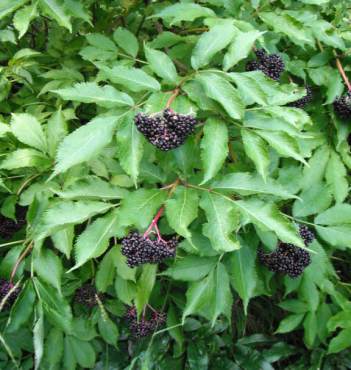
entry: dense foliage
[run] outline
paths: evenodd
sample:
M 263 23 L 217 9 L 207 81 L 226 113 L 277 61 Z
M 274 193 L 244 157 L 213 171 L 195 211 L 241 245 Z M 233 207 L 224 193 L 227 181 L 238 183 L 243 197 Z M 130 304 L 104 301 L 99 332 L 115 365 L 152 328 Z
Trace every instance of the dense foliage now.
M 347 78 L 351 71 L 350 3 L 346 0 L 210 0 L 188 1 L 78 0 L 0 0 L 0 8 L 0 348 L 0 369 L 226 369 L 230 370 L 291 369 L 351 369 L 351 276 L 350 271 L 351 213 L 348 173 L 351 169 L 349 140 L 351 117 L 351 86 Z

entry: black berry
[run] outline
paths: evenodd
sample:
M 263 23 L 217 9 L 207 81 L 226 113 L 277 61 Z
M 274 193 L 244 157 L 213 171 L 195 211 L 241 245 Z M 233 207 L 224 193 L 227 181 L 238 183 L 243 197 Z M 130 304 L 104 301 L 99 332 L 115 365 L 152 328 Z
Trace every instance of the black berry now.
M 348 92 L 342 96 L 337 98 L 333 103 L 334 109 L 338 116 L 343 119 L 351 119 L 351 91 Z
M 75 300 L 76 302 L 85 306 L 88 308 L 93 308 L 98 303 L 97 299 L 97 295 L 100 300 L 104 298 L 103 294 L 97 292 L 94 286 L 90 284 L 84 284 L 84 285 L 76 290 L 75 295 Z
M 137 114 L 134 119 L 136 125 L 138 129 L 146 138 L 150 143 L 162 150 L 166 151 L 177 148 L 183 144 L 188 136 L 193 132 L 197 121 L 192 115 L 184 115 L 173 112 L 171 109 L 165 109 L 162 114 L 151 116 L 141 113 Z
M 299 225 L 299 233 L 305 244 L 307 246 L 311 243 L 312 243 L 315 238 L 315 236 L 313 232 L 309 230 L 309 228 L 305 225 Z
M 311 260 L 309 252 L 296 246 L 292 244 L 284 243 L 280 242 L 276 250 L 271 253 L 267 254 L 261 249 L 258 250 L 258 258 L 261 263 L 267 267 L 270 271 L 289 275 L 290 277 L 295 278 L 302 274 L 304 270 L 311 262 Z
M 173 237 L 168 240 L 152 240 L 144 237 L 136 232 L 132 232 L 122 240 L 122 254 L 127 257 L 127 263 L 129 267 L 135 267 L 143 264 L 148 263 L 156 264 L 162 262 L 164 259 L 174 257 L 176 253 L 176 249 L 178 242 L 177 238 Z
M 0 278 L 0 305 L 4 299 L 14 286 L 13 284 L 6 280 Z M 20 292 L 20 288 L 18 286 L 17 288 L 13 290 L 11 294 L 6 298 L 6 301 L 3 307 L 3 309 L 7 310 L 10 309 L 16 300 Z
M 285 68 L 284 62 L 281 57 L 277 54 L 267 54 L 264 49 L 257 49 L 255 52 L 257 59 L 252 61 L 248 62 L 246 66 L 246 70 L 249 71 L 260 70 L 269 77 L 275 80 L 279 80 L 280 77 Z
M 311 87 L 306 85 L 305 87 L 306 89 L 307 94 L 302 98 L 293 102 L 288 104 L 288 106 L 302 109 L 309 103 L 312 101 L 313 97 L 312 91 Z
M 0 237 L 4 239 L 8 239 L 10 238 L 26 224 L 26 213 L 27 209 L 24 207 L 17 206 L 16 209 L 16 221 L 15 221 L 4 216 L 0 214 Z

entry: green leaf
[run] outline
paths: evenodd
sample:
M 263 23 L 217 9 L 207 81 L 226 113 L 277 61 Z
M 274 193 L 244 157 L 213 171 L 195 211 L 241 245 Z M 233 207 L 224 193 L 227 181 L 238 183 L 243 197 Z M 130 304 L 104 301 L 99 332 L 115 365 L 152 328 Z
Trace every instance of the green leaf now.
M 65 338 L 67 338 L 69 345 L 73 353 L 75 359 L 80 366 L 84 368 L 93 368 L 96 362 L 96 355 L 94 349 L 94 347 L 88 342 L 80 340 L 72 336 L 68 336 Z
M 258 277 L 256 272 L 255 263 L 255 250 L 244 240 L 240 240 L 242 247 L 238 250 L 230 254 L 229 261 L 229 270 L 230 280 L 233 287 L 236 290 L 243 302 L 245 314 L 247 314 L 247 310 L 248 304 L 250 300 L 254 295 Z
M 236 29 L 231 21 L 226 23 L 217 25 L 213 27 L 207 32 L 203 33 L 200 37 L 194 49 L 192 54 L 191 61 L 192 67 L 196 70 L 208 64 L 214 55 L 226 47 L 233 39 L 236 34 Z
M 221 77 L 216 74 L 207 72 L 200 75 L 197 79 L 202 85 L 204 89 L 207 96 L 221 104 L 221 105 L 232 119 L 239 119 L 243 117 L 244 111 L 244 105 L 238 93 L 234 87 L 225 79 Z
M 118 327 L 117 327 L 113 321 L 108 318 L 104 317 L 101 314 L 98 323 L 99 331 L 101 335 L 105 342 L 113 346 L 116 346 L 119 335 Z
M 130 268 L 127 264 L 127 258 L 123 255 L 122 255 L 120 246 L 116 246 L 115 248 L 114 246 L 114 261 L 115 267 L 117 270 L 117 275 L 123 279 L 126 280 L 131 280 L 135 283 L 136 271 L 138 271 L 134 268 Z
M 181 259 L 176 259 L 175 263 L 165 271 L 161 273 L 161 275 L 170 277 L 175 280 L 186 281 L 197 281 L 203 278 L 215 267 L 217 260 L 216 258 L 211 258 L 188 255 Z
M 32 149 L 18 149 L 7 155 L 6 159 L 1 162 L 0 167 L 1 169 L 10 170 L 28 167 L 47 167 L 50 163 L 49 159 L 40 152 L 36 150 Z
M 137 282 L 137 290 L 136 294 L 135 303 L 137 310 L 140 315 L 144 307 L 148 302 L 156 280 L 157 265 L 146 264 L 142 268 L 142 272 L 140 277 Z
M 335 337 L 330 341 L 328 349 L 328 354 L 337 353 L 351 346 L 351 329 L 344 329 Z
M 140 163 L 142 159 L 143 155 L 144 147 L 144 140 L 142 134 L 138 131 L 131 115 L 128 115 L 121 123 L 118 129 L 117 134 L 117 155 L 119 159 L 121 165 L 128 175 L 130 175 L 136 187 L 140 169 Z
M 159 91 L 161 87 L 158 81 L 149 75 L 141 69 L 134 68 L 130 68 L 123 66 L 116 66 L 111 69 L 105 66 L 99 65 L 106 76 L 110 80 L 114 83 L 121 85 L 129 90 L 134 92 L 145 91 Z
M 97 219 L 89 225 L 87 227 L 82 234 L 78 238 L 74 249 L 76 265 L 69 270 L 71 271 L 77 269 L 89 260 L 93 258 L 97 258 L 105 252 L 109 245 L 109 239 L 114 235 L 118 226 L 118 214 L 116 210 L 104 216 Z
M 256 30 L 245 32 L 237 32 L 230 46 L 227 53 L 225 54 L 223 62 L 223 67 L 225 71 L 226 71 L 235 65 L 240 61 L 248 56 L 255 42 L 263 33 Z
M 167 196 L 166 192 L 161 190 L 151 189 L 140 189 L 130 194 L 130 196 L 122 200 L 121 205 L 120 211 L 121 219 L 124 225 L 133 225 L 140 230 L 145 230 L 148 226 L 154 216 L 163 203 Z
M 19 36 L 17 37 L 21 38 L 27 31 L 29 27 L 30 23 L 34 18 L 38 16 L 37 7 L 37 3 L 32 3 L 34 4 L 24 7 L 16 12 L 13 18 L 13 23 L 15 27 L 19 32 Z
M 55 156 L 59 144 L 68 133 L 67 123 L 64 115 L 60 107 L 57 111 L 52 114 L 48 121 L 47 127 L 48 149 L 50 156 L 53 157 Z
M 23 143 L 45 152 L 47 149 L 47 145 L 45 136 L 41 126 L 36 117 L 26 113 L 18 113 L 16 114 L 12 114 L 11 126 L 11 130 L 14 136 L 15 135 L 17 139 Z
M 113 185 L 103 180 L 96 176 L 89 176 L 79 179 L 78 179 L 66 187 L 62 191 L 55 189 L 51 190 L 62 199 L 82 199 L 86 198 L 93 199 L 109 200 L 116 199 L 122 199 L 128 195 L 128 191 Z
M 284 132 L 277 132 L 257 130 L 256 133 L 260 135 L 264 139 L 281 155 L 284 157 L 291 157 L 307 165 L 307 164 L 300 152 L 299 147 L 295 139 Z
M 149 17 L 150 18 L 162 18 L 167 19 L 170 23 L 170 25 L 176 24 L 182 21 L 192 21 L 200 17 L 208 17 L 215 16 L 215 13 L 211 9 L 203 7 L 197 4 L 191 3 L 177 3 L 163 9 L 159 12 Z
M 339 156 L 336 152 L 332 151 L 328 163 L 326 170 L 326 180 L 330 190 L 331 190 L 337 203 L 342 203 L 346 198 L 348 194 L 349 189 L 349 185 L 347 179 L 347 171 L 344 165 Z
M 191 239 L 191 233 L 188 228 L 192 221 L 196 219 L 198 212 L 198 205 L 199 201 L 197 192 L 196 190 L 187 188 L 182 186 L 178 186 L 172 198 L 166 201 L 166 214 L 169 225 L 180 235 L 188 239 Z
M 36 310 L 38 318 L 35 323 L 33 329 L 33 337 L 34 353 L 34 357 L 35 363 L 34 370 L 35 370 L 39 369 L 40 365 L 44 352 L 44 319 L 43 310 L 40 304 L 38 304 Z
M 349 204 L 343 203 L 345 204 L 338 204 L 328 209 L 321 213 L 316 216 L 315 220 L 315 224 L 328 225 L 351 224 L 351 205 Z
M 86 103 L 94 103 L 102 107 L 108 108 L 112 108 L 120 106 L 133 106 L 134 102 L 132 98 L 128 95 L 115 89 L 114 87 L 108 85 L 100 86 L 94 82 L 84 82 L 75 84 L 73 87 L 51 91 L 59 95 L 62 99 Z
M 34 284 L 38 293 L 39 298 L 42 303 L 45 314 L 45 318 L 46 316 L 52 324 L 60 328 L 67 333 L 71 332 L 72 328 L 72 314 L 71 309 L 67 301 L 55 291 L 52 287 L 46 286 L 42 283 L 36 278 L 34 278 Z
M 57 151 L 55 171 L 51 176 L 51 178 L 60 173 L 64 172 L 73 166 L 90 160 L 98 154 L 106 146 L 111 142 L 113 136 L 113 132 L 116 126 L 118 119 L 117 117 L 103 117 L 99 118 L 95 118 L 87 124 L 77 129 L 69 135 L 64 138 Z
M 343 225 L 327 226 L 328 227 L 321 226 L 315 226 L 319 236 L 332 246 L 337 247 L 341 249 L 350 248 L 351 244 L 351 224 L 347 224 Z
M 207 120 L 204 129 L 204 136 L 201 142 L 201 157 L 203 165 L 205 171 L 204 175 L 204 179 L 201 184 L 205 183 L 214 177 L 222 167 L 225 160 L 228 154 L 228 131 L 225 123 L 221 120 L 212 118 Z
M 234 201 L 235 205 L 250 218 L 253 223 L 264 230 L 272 230 L 278 237 L 278 238 L 284 242 L 294 244 L 300 247 L 304 247 L 304 244 L 301 239 L 297 234 L 296 230 L 292 224 L 280 213 L 275 204 L 271 203 L 267 203 L 257 199 L 251 198 L 253 199 L 246 200 Z
M 238 227 L 239 221 L 239 215 L 233 203 L 221 196 L 209 193 L 205 193 L 202 197 L 200 203 L 201 208 L 205 211 L 207 219 L 207 223 L 203 225 L 203 234 L 209 238 L 214 249 L 221 252 L 229 252 L 240 248 L 240 245 L 236 239 L 234 232 L 235 228 Z
M 295 198 L 297 197 L 291 194 L 281 185 L 275 180 L 269 178 L 265 183 L 260 176 L 245 172 L 238 172 L 225 175 L 222 179 L 211 184 L 211 188 L 221 190 L 235 192 L 243 196 L 247 195 L 258 194 L 269 194 L 277 196 L 284 199 Z
M 3 0 L 0 5 L 0 19 L 4 18 L 6 16 L 22 6 L 28 2 L 30 0 Z
M 301 323 L 304 318 L 305 314 L 293 314 L 284 318 L 280 323 L 275 333 L 283 334 L 284 333 L 288 333 L 296 329 Z
M 117 277 L 115 281 L 115 289 L 117 296 L 121 301 L 127 305 L 132 305 L 132 300 L 135 299 L 136 295 L 136 288 L 135 284 L 131 281 L 125 280 L 117 275 Z
M 63 229 L 52 234 L 51 236 L 53 243 L 54 247 L 60 251 L 65 254 L 66 258 L 69 259 L 70 257 L 71 251 L 73 247 L 74 231 L 74 227 L 72 226 L 68 226 Z
M 106 292 L 109 286 L 113 283 L 115 275 L 116 270 L 115 263 L 117 248 L 111 248 L 105 255 L 100 263 L 99 263 L 95 279 L 95 283 L 98 290 L 102 292 Z
M 59 230 L 64 228 L 69 225 L 82 223 L 84 221 L 97 214 L 106 212 L 113 206 L 107 203 L 95 201 L 79 201 L 75 202 L 71 201 L 59 201 L 50 207 L 45 211 L 37 228 L 34 232 L 34 235 L 40 239 Z
M 70 17 L 67 13 L 65 9 L 64 5 L 61 0 L 39 0 L 39 4 L 43 11 L 51 17 L 56 20 L 57 23 L 63 27 L 67 28 L 71 33 L 72 31 L 72 25 L 70 21 Z
M 46 339 L 45 344 L 45 349 L 44 353 L 45 355 L 45 359 L 50 366 L 53 367 L 58 364 L 60 363 L 63 353 L 63 332 L 57 328 L 53 327 L 49 332 Z
M 168 55 L 161 51 L 156 50 L 149 47 L 145 44 L 144 49 L 146 58 L 149 63 L 150 67 L 155 74 L 169 82 L 176 83 L 178 79 L 177 71 L 175 66 L 171 59 Z
M 123 49 L 126 53 L 134 57 L 136 57 L 137 56 L 139 47 L 137 38 L 128 30 L 122 27 L 120 27 L 115 30 L 113 34 L 113 38 L 117 45 Z
M 305 318 L 303 323 L 304 329 L 304 341 L 305 343 L 308 348 L 312 348 L 317 336 L 317 328 L 318 326 L 316 314 L 315 312 L 308 312 Z
M 42 248 L 41 250 L 36 252 L 34 258 L 33 263 L 34 269 L 37 274 L 41 280 L 51 285 L 58 290 L 57 291 L 61 293 L 61 278 L 63 270 L 61 259 L 51 250 Z

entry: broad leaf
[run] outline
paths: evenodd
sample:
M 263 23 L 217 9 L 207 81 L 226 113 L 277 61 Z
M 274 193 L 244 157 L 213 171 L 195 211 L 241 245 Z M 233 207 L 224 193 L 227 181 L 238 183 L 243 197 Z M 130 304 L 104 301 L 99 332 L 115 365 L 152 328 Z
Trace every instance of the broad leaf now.
M 116 42 L 118 46 L 122 48 L 126 53 L 134 57 L 136 57 L 139 48 L 138 41 L 134 34 L 125 28 L 121 27 L 119 27 L 114 31 L 113 36 L 114 41 Z
M 347 171 L 344 165 L 339 156 L 336 152 L 331 152 L 330 158 L 326 170 L 326 177 L 327 183 L 336 200 L 337 203 L 341 203 L 344 201 L 348 194 L 349 189 L 349 185 L 347 179 Z
M 65 9 L 64 5 L 61 0 L 39 0 L 39 4 L 43 11 L 49 15 L 51 17 L 56 20 L 58 24 L 66 28 L 71 32 L 72 32 L 72 25 L 70 21 L 70 18 Z

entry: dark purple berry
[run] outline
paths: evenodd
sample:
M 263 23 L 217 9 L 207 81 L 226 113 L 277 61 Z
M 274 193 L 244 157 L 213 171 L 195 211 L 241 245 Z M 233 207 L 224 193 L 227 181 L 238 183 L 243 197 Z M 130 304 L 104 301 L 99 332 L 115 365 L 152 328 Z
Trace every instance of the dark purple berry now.
M 285 66 L 283 61 L 281 57 L 277 54 L 267 54 L 265 50 L 259 49 L 255 51 L 256 57 L 257 55 L 257 60 L 254 60 L 247 63 L 246 68 L 247 71 L 260 70 L 269 77 L 275 80 L 279 80 L 280 76 L 284 70 Z
M 311 87 L 306 85 L 305 87 L 306 89 L 307 94 L 304 97 L 293 102 L 288 104 L 288 106 L 302 109 L 309 103 L 312 101 L 313 97 L 312 91 Z
M 1 214 L 0 215 L 0 237 L 4 239 L 8 239 L 10 238 L 26 224 L 26 214 L 27 208 L 19 206 L 17 206 L 16 209 L 16 221 L 13 220 L 5 217 Z
M 10 309 L 15 302 L 21 290 L 18 286 L 15 290 L 13 284 L 7 280 L 0 278 L 0 304 L 1 306 L 6 296 L 6 298 L 5 302 L 2 308 L 6 310 Z M 11 293 L 9 292 L 13 289 Z
M 313 232 L 309 230 L 309 228 L 305 225 L 299 225 L 299 233 L 305 244 L 307 246 L 312 243 L 315 238 L 315 236 Z
M 103 294 L 97 292 L 94 286 L 90 284 L 84 284 L 84 285 L 77 289 L 75 293 L 75 302 L 76 302 L 85 306 L 88 308 L 91 308 L 98 304 L 97 297 L 101 300 L 105 299 L 104 298 Z
M 351 91 L 348 91 L 347 93 L 342 96 L 337 98 L 333 103 L 334 109 L 338 116 L 344 120 L 351 119 Z

